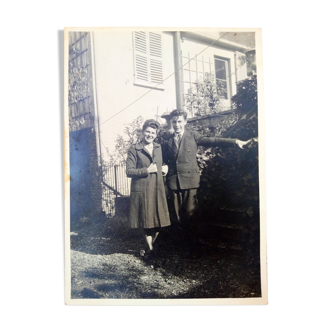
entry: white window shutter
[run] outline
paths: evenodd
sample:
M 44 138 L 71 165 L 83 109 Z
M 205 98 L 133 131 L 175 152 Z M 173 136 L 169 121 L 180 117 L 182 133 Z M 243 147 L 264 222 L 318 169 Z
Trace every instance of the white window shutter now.
M 138 31 L 133 32 L 134 46 L 134 55 L 135 83 L 139 85 L 147 86 L 151 87 L 162 88 L 163 77 L 162 64 L 162 38 L 161 33 Z
M 148 82 L 149 81 L 148 72 L 148 49 L 146 32 L 134 32 L 134 56 L 135 72 L 135 76 L 136 80 L 144 82 Z
M 162 83 L 163 79 L 162 72 L 162 51 L 161 34 L 152 32 L 149 32 L 149 43 L 150 65 L 150 75 L 151 83 Z

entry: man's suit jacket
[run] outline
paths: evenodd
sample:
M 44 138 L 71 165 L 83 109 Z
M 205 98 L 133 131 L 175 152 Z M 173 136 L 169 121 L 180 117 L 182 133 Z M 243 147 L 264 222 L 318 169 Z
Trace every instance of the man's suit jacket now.
M 167 176 L 167 181 L 168 187 L 172 190 L 184 190 L 198 188 L 200 180 L 200 172 L 197 161 L 196 154 L 199 146 L 216 147 L 229 146 L 234 145 L 236 139 L 230 139 L 210 137 L 204 137 L 196 131 L 185 130 L 182 137 L 179 147 L 177 148 L 174 141 L 174 134 L 168 134 L 163 145 L 163 157 L 164 161 L 168 166 L 169 168 Z

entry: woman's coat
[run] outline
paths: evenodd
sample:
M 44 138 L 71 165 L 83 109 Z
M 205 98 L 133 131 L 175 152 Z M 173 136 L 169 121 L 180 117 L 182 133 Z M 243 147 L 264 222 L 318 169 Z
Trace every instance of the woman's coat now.
M 163 163 L 161 146 L 157 143 L 153 143 L 153 157 L 144 149 L 143 143 L 138 143 L 131 146 L 128 152 L 126 167 L 127 176 L 132 178 L 130 200 L 130 211 L 129 215 L 132 228 L 145 228 L 164 227 L 170 225 L 170 221 L 165 191 L 164 182 L 162 174 L 162 165 Z M 152 162 L 157 164 L 157 173 L 148 173 L 148 168 Z

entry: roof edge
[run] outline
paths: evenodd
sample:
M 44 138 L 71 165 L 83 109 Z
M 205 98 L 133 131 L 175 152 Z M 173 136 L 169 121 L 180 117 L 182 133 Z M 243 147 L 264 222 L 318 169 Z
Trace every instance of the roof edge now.
M 250 51 L 254 49 L 241 44 L 230 41 L 223 39 L 218 39 L 205 35 L 207 34 L 202 34 L 199 32 L 181 31 L 181 39 L 201 42 L 205 44 L 211 45 L 214 41 L 213 47 L 214 46 L 228 50 L 235 51 L 244 52 Z

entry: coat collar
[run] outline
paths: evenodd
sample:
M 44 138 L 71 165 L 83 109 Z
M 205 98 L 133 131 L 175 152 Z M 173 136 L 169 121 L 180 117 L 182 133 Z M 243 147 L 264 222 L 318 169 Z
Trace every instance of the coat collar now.
M 174 132 L 172 133 L 169 132 L 166 137 L 166 141 L 167 140 L 173 139 L 175 135 Z M 186 129 L 180 134 L 182 134 L 181 139 L 185 136 L 186 136 L 190 134 L 190 130 Z
M 136 143 L 135 146 L 136 150 L 143 150 L 144 148 L 144 146 L 141 140 L 140 142 Z M 153 142 L 154 149 L 155 148 L 159 148 L 160 146 L 160 144 L 155 142 Z

